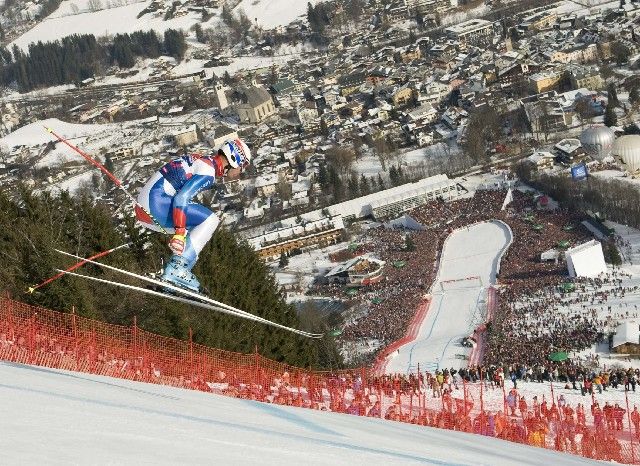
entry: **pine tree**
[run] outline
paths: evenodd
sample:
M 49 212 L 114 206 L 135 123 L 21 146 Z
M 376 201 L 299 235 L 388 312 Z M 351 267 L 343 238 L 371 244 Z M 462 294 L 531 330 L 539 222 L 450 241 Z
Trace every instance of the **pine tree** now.
M 636 105 L 640 103 L 640 89 L 638 85 L 635 85 L 631 90 L 629 94 L 629 101 L 632 105 Z
M 113 161 L 110 156 L 107 155 L 105 158 L 105 163 L 104 165 L 105 167 L 108 171 L 113 172 L 114 168 L 114 164 Z
M 398 186 L 399 182 L 399 178 L 398 171 L 395 166 L 396 165 L 391 166 L 391 167 L 389 171 L 389 175 L 390 181 L 392 186 Z
M 367 178 L 363 173 L 360 178 L 359 184 L 360 190 L 361 195 L 363 196 L 367 195 L 371 193 L 371 189 Z
M 286 252 L 282 251 L 280 256 L 278 265 L 279 265 L 280 268 L 283 268 L 287 266 L 289 262 L 288 258 L 285 253 Z
M 184 34 L 181 30 L 169 29 L 164 32 L 164 52 L 168 55 L 174 57 L 180 61 L 184 57 L 187 47 L 185 39 Z
M 327 170 L 324 164 L 323 164 L 319 166 L 318 175 L 318 182 L 320 186 L 323 191 L 328 187 L 329 181 Z
M 616 126 L 617 124 L 617 116 L 615 112 L 614 106 L 610 104 L 608 104 L 605 111 L 604 120 L 604 124 L 609 127 Z
M 349 197 L 352 199 L 358 197 L 360 192 L 359 187 L 358 178 L 355 172 L 352 172 L 348 181 L 347 188 L 349 193 Z
M 607 88 L 608 100 L 608 105 L 610 105 L 616 107 L 620 105 L 619 99 L 618 99 L 616 87 L 614 83 L 610 83 Z
M 405 237 L 405 242 L 404 249 L 407 251 L 414 251 L 415 249 L 415 245 L 411 236 L 412 235 L 407 234 Z
M 196 23 L 195 28 L 196 40 L 201 43 L 206 43 L 206 36 L 200 23 Z
M 380 173 L 378 173 L 377 178 L 377 182 L 378 190 L 384 190 L 386 186 L 385 185 L 384 181 L 382 178 Z

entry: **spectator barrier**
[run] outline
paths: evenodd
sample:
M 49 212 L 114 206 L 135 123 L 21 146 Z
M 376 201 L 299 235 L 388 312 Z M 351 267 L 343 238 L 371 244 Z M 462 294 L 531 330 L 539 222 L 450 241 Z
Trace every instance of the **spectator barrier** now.
M 66 313 L 30 306 L 5 297 L 0 299 L 0 359 L 4 360 L 204 391 L 265 402 L 372 417 L 377 417 L 419 425 L 463 431 L 575 454 L 597 459 L 636 464 L 640 456 L 638 445 L 640 414 L 630 411 L 628 392 L 615 391 L 617 406 L 598 403 L 599 394 L 584 399 L 591 402 L 591 409 L 567 403 L 551 382 L 542 400 L 528 399 L 516 390 L 505 387 L 504 373 L 498 368 L 491 378 L 481 370 L 478 378 L 473 371 L 452 375 L 445 371 L 435 374 L 420 371 L 407 375 L 378 375 L 370 368 L 325 372 L 296 368 L 264 358 L 258 354 L 239 354 L 194 344 L 191 337 L 186 341 L 163 337 L 139 329 L 134 321 L 130 327 L 109 324 Z

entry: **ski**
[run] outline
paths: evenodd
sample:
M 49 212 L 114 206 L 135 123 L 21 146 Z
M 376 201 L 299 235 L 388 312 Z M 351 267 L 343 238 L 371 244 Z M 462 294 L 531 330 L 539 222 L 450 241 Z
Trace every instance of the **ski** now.
M 186 289 L 179 287 L 167 282 L 121 269 L 91 260 L 86 260 L 86 262 L 153 284 L 162 288 L 167 288 L 181 295 L 176 295 L 133 285 L 130 285 L 115 281 L 107 280 L 62 270 L 57 270 L 66 274 L 80 277 L 99 282 L 136 290 L 149 294 L 162 297 L 216 311 L 258 322 L 275 327 L 310 338 L 322 338 L 323 334 L 317 334 L 308 332 L 285 326 L 217 301 L 205 295 Z M 84 259 L 79 256 L 56 249 L 56 252 L 79 259 Z

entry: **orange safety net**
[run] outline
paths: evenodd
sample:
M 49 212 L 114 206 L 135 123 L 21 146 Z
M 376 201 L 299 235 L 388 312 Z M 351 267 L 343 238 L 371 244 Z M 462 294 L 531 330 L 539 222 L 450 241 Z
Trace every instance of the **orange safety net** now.
M 258 354 L 240 354 L 211 348 L 180 340 L 160 336 L 141 330 L 134 324 L 129 328 L 31 306 L 6 298 L 0 298 L 0 360 L 4 360 L 197 390 L 259 401 L 362 416 L 376 417 L 419 425 L 462 431 L 565 452 L 601 460 L 635 464 L 639 462 L 640 414 L 630 411 L 628 392 L 615 392 L 619 399 L 600 404 L 593 393 L 586 403 L 572 405 L 555 396 L 553 384 L 549 385 L 549 397 L 527 399 L 498 378 L 476 382 L 458 381 L 418 370 L 415 374 L 380 375 L 373 367 L 339 371 L 312 371 L 290 366 L 264 358 Z M 422 311 L 427 312 L 428 302 Z

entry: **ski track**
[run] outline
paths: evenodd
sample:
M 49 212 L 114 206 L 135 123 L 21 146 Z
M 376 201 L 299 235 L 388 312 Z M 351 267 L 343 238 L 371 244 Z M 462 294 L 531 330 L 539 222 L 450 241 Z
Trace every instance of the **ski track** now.
M 484 321 L 486 314 L 487 287 L 495 281 L 500 255 L 510 243 L 511 231 L 503 222 L 483 222 L 459 229 L 450 234 L 443 246 L 440 265 L 432 290 L 432 298 L 429 310 L 421 326 L 416 340 L 408 343 L 399 348 L 398 352 L 392 355 L 386 367 L 388 373 L 415 371 L 418 365 L 426 370 L 432 371 L 444 367 L 460 367 L 465 362 L 457 357 L 457 353 L 468 355 L 469 349 L 458 345 L 454 342 L 472 333 L 475 327 Z M 479 276 L 483 285 L 460 289 L 441 291 L 439 286 L 443 281 Z M 479 253 L 478 246 L 483 250 Z
M 285 462 L 292 464 L 319 465 L 334 464 L 339 465 L 382 464 L 389 465 L 428 464 L 441 466 L 482 465 L 596 464 L 583 458 L 501 441 L 496 439 L 381 420 L 256 402 L 163 386 L 4 362 L 0 362 L 0 405 L 2 412 L 0 427 L 0 446 L 6 464 L 185 464 L 246 464 L 281 465 Z

